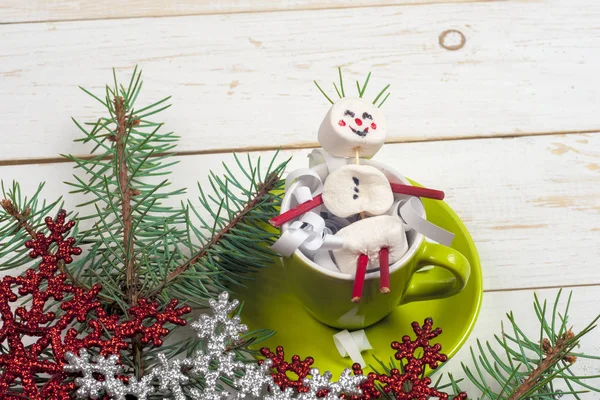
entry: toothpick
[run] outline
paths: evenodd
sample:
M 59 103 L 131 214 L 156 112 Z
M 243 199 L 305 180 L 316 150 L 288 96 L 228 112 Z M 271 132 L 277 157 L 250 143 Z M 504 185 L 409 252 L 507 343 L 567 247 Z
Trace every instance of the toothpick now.
M 355 163 L 356 165 L 360 165 L 360 147 L 358 146 L 353 148 L 355 155 Z M 360 214 L 361 219 L 365 219 L 366 217 L 364 211 L 361 211 Z

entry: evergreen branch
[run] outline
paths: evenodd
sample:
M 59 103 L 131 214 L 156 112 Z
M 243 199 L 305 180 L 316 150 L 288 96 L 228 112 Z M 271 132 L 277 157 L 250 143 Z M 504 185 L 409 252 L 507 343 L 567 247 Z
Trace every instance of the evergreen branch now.
M 128 185 L 129 181 L 128 166 L 126 162 L 127 122 L 127 111 L 122 97 L 118 97 L 113 100 L 114 104 L 116 121 L 117 125 L 114 140 L 116 144 L 116 154 L 117 174 L 120 192 L 122 196 L 121 205 L 121 210 L 123 225 L 123 244 L 125 259 L 126 280 L 127 294 L 130 304 L 137 305 L 137 285 L 135 273 L 136 273 L 133 255 L 134 247 L 133 243 L 132 227 L 133 223 L 131 206 L 132 198 L 132 191 Z
M 554 400 L 564 394 L 571 394 L 578 400 L 580 394 L 590 390 L 600 392 L 598 388 L 583 382 L 588 379 L 597 379 L 598 375 L 577 375 L 570 369 L 578 358 L 600 359 L 600 357 L 572 352 L 579 344 L 580 339 L 595 328 L 600 315 L 595 318 L 577 334 L 567 327 L 568 313 L 571 300 L 570 294 L 563 314 L 558 311 L 558 304 L 563 291 L 559 291 L 552 307 L 548 307 L 546 301 L 542 302 L 534 295 L 534 310 L 539 322 L 538 338 L 534 341 L 523 332 L 511 312 L 507 316 L 512 328 L 514 335 L 505 334 L 503 326 L 501 337 L 495 335 L 496 341 L 506 355 L 506 360 L 502 359 L 488 342 L 485 347 L 477 340 L 478 353 L 471 349 L 472 363 L 475 369 L 475 374 L 466 364 L 461 365 L 468 380 L 482 393 L 481 399 L 500 400 L 514 400 L 535 399 Z M 569 391 L 562 392 L 554 389 L 554 385 L 557 380 L 563 380 Z M 451 376 L 450 378 L 456 393 L 461 390 Z M 501 388 L 499 392 L 491 388 L 494 381 Z M 547 312 L 552 312 L 548 317 Z M 575 387 L 580 386 L 583 390 Z
M 129 187 L 130 179 L 127 161 L 128 156 L 126 150 L 128 135 L 128 116 L 124 98 L 120 96 L 114 98 L 113 102 L 114 106 L 116 123 L 116 130 L 114 136 L 108 138 L 115 141 L 116 145 L 116 157 L 115 162 L 117 166 L 117 170 L 116 174 L 122 199 L 121 202 L 121 210 L 123 229 L 122 241 L 124 252 L 124 261 L 126 277 L 126 284 L 128 304 L 134 306 L 138 304 L 138 278 L 136 272 L 136 267 L 134 257 L 134 252 L 135 240 L 133 234 L 132 196 L 135 191 Z M 144 375 L 144 361 L 142 357 L 142 350 L 141 335 L 137 334 L 132 340 L 132 355 L 136 368 L 136 372 L 139 378 Z M 115 87 L 117 85 L 115 75 Z
M 160 292 L 171 283 L 187 271 L 194 265 L 199 263 L 203 259 L 207 257 L 219 244 L 224 244 L 226 238 L 244 219 L 248 217 L 250 212 L 256 209 L 259 204 L 264 201 L 273 190 L 277 189 L 280 183 L 280 174 L 283 168 L 281 166 L 266 177 L 265 181 L 258 184 L 254 193 L 250 194 L 248 200 L 239 211 L 232 216 L 226 224 L 222 225 L 217 231 L 215 228 L 219 221 L 219 212 L 213 215 L 214 219 L 214 223 L 210 239 L 200 247 L 198 251 L 191 255 L 189 259 L 169 274 L 159 287 L 152 292 L 152 296 Z M 222 200 L 220 207 L 224 206 Z M 223 189 L 227 192 L 227 188 Z
M 549 342 L 543 341 L 544 351 L 546 353 L 546 357 L 541 362 L 528 376 L 522 384 L 515 390 L 513 392 L 509 398 L 509 400 L 518 400 L 524 398 L 526 394 L 530 392 L 543 378 L 545 373 L 557 364 L 558 361 L 564 359 L 575 361 L 576 360 L 567 355 L 571 348 L 572 343 L 571 339 L 575 336 L 572 331 L 568 331 L 563 338 L 557 340 L 557 343 L 555 347 L 546 347 L 550 346 Z M 561 368 L 561 371 L 569 367 L 567 366 Z
M 274 234 L 265 230 L 267 220 L 276 214 L 281 195 L 271 192 L 282 188 L 280 177 L 286 165 L 269 166 L 265 180 L 261 180 L 260 162 L 255 165 L 249 164 L 240 170 L 249 181 L 242 183 L 226 165 L 225 177 L 209 174 L 209 190 L 200 187 L 200 212 L 188 201 L 174 207 L 164 204 L 185 193 L 185 189 L 166 189 L 171 183 L 167 177 L 170 167 L 178 162 L 170 158 L 179 138 L 171 132 L 162 132 L 163 123 L 149 120 L 168 107 L 168 97 L 138 108 L 135 104 L 142 87 L 141 73 L 136 69 L 127 85 L 111 84 L 101 96 L 90 95 L 106 107 L 106 114 L 89 122 L 74 122 L 83 135 L 78 141 L 91 145 L 93 154 L 84 157 L 66 156 L 78 171 L 70 185 L 73 192 L 87 197 L 79 206 L 84 208 L 79 219 L 90 222 L 91 226 L 80 233 L 78 243 L 86 247 L 86 255 L 75 260 L 70 267 L 76 277 L 90 284 L 101 283 L 105 288 L 106 296 L 101 300 L 106 308 L 125 316 L 141 297 L 150 297 L 164 306 L 175 298 L 203 306 L 229 285 L 236 285 L 249 278 L 246 272 L 271 264 L 274 254 L 264 247 L 274 240 Z M 134 336 L 128 354 L 122 354 L 122 362 L 139 377 L 154 366 L 156 354 Z M 176 356 L 182 350 L 176 345 L 167 352 L 168 357 Z M 234 351 L 248 353 L 247 342 Z M 190 382 L 192 387 L 200 383 Z

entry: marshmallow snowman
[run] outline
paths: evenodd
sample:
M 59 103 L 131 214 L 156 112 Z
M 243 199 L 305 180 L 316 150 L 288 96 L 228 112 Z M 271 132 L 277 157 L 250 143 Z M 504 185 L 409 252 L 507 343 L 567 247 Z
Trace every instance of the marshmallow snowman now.
M 389 293 L 390 287 L 389 266 L 399 260 L 409 249 L 403 221 L 399 217 L 386 215 L 394 203 L 394 188 L 383 172 L 372 166 L 360 164 L 360 158 L 369 158 L 375 155 L 385 142 L 387 131 L 387 120 L 378 107 L 360 98 L 344 97 L 333 104 L 321 124 L 318 133 L 318 139 L 323 149 L 329 156 L 327 164 L 331 169 L 324 179 L 322 196 L 318 196 L 281 215 L 278 224 L 283 223 L 322 204 L 332 216 L 344 218 L 360 215 L 360 219 L 341 229 L 334 236 L 343 240 L 343 246 L 334 248 L 332 252 L 339 270 L 355 277 L 351 301 L 358 302 L 361 298 L 366 272 L 370 263 L 378 264 L 380 272 L 380 289 L 382 293 Z M 352 158 L 355 164 L 349 164 L 347 158 Z M 298 235 L 301 239 L 306 236 Z
M 325 179 L 322 198 L 325 206 L 329 212 L 338 217 L 348 217 L 358 214 L 363 218 L 367 215 L 371 217 L 353 223 L 339 231 L 336 235 L 344 239 L 344 247 L 333 251 L 336 264 L 342 272 L 355 275 L 355 285 L 352 297 L 353 301 L 359 301 L 362 294 L 362 284 L 369 262 L 378 262 L 380 267 L 380 288 L 383 293 L 389 293 L 389 265 L 400 259 L 408 249 L 408 245 L 403 223 L 399 218 L 384 215 L 393 205 L 394 197 L 389 181 L 379 169 L 371 166 L 358 164 L 359 157 L 370 158 L 383 146 L 387 132 L 387 120 L 378 107 L 360 98 L 345 97 L 334 103 L 321 123 L 318 134 L 318 139 L 323 149 L 332 156 L 341 158 L 356 157 L 357 164 L 343 166 L 331 172 Z
M 385 116 L 378 107 L 360 98 L 344 97 L 333 104 L 320 126 L 318 133 L 318 141 L 326 152 L 335 157 L 353 157 L 357 148 L 363 158 L 369 158 L 376 154 L 384 143 L 387 132 L 387 122 Z

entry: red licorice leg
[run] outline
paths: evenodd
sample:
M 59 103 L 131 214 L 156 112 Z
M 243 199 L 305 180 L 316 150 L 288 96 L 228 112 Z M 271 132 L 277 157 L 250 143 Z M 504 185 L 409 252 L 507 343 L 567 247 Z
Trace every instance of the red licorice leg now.
M 352 302 L 358 303 L 360 301 L 362 294 L 364 285 L 365 277 L 369 261 L 368 255 L 362 254 L 358 257 L 357 266 L 352 296 Z
M 381 293 L 390 293 L 390 284 L 389 261 L 389 248 L 381 248 L 379 253 L 380 259 L 380 289 Z

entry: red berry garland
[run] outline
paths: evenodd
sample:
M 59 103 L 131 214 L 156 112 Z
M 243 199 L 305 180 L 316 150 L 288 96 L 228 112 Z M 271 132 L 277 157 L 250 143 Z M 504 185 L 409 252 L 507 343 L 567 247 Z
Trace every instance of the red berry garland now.
M 177 300 L 172 301 L 160 312 L 157 304 L 140 298 L 137 306 L 131 307 L 129 311 L 130 320 L 121 321 L 119 316 L 107 314 L 96 297 L 102 288 L 97 284 L 88 290 L 66 283 L 66 276 L 57 272 L 59 263 L 70 264 L 73 260 L 71 256 L 81 254 L 81 249 L 75 246 L 75 238 L 64 238 L 74 225 L 73 220 L 65 223 L 66 212 L 61 210 L 54 221 L 50 216 L 44 219 L 50 235 L 45 236 L 43 232 L 37 233 L 36 238 L 25 243 L 26 247 L 32 249 L 29 255 L 33 258 L 42 257 L 37 270 L 28 269 L 22 277 L 5 276 L 0 282 L 0 313 L 2 320 L 0 336 L 4 354 L 0 354 L 0 398 L 10 400 L 27 398 L 33 400 L 43 399 L 60 400 L 71 399 L 70 394 L 75 388 L 74 380 L 67 380 L 68 375 L 63 370 L 66 352 L 78 353 L 80 348 L 97 348 L 102 355 L 116 354 L 129 347 L 131 337 L 140 333 L 142 343 L 160 346 L 168 330 L 163 327 L 166 323 L 185 325 L 186 321 L 180 317 L 191 311 L 190 307 L 177 307 Z M 12 311 L 10 304 L 31 294 L 29 307 L 21 306 Z M 45 310 L 50 299 L 62 302 L 59 307 L 62 311 L 58 316 L 55 312 Z M 71 325 L 76 322 L 87 322 L 88 329 L 81 333 Z M 36 340 L 31 344 L 25 344 L 32 339 Z
M 431 398 L 437 398 L 441 400 L 448 400 L 448 394 L 441 392 L 434 388 L 430 387 L 431 379 L 424 376 L 424 369 L 426 365 L 435 370 L 441 362 L 445 362 L 449 358 L 441 352 L 441 344 L 430 345 L 429 341 L 439 336 L 442 332 L 441 328 L 432 329 L 434 321 L 430 318 L 426 318 L 422 327 L 416 322 L 412 322 L 412 327 L 417 337 L 413 342 L 407 334 L 402 339 L 402 343 L 394 341 L 391 346 L 396 352 L 394 356 L 403 366 L 403 371 L 396 369 L 391 369 L 389 374 L 379 374 L 371 372 L 359 386 L 362 391 L 362 396 L 340 395 L 343 400 L 367 400 L 378 399 L 382 397 L 382 393 L 376 385 L 377 381 L 382 390 L 400 400 L 427 400 Z M 261 349 L 261 354 L 272 360 L 272 369 L 277 370 L 271 375 L 282 390 L 291 387 L 305 393 L 308 389 L 303 384 L 303 380 L 309 373 L 313 360 L 310 356 L 302 363 L 299 356 L 294 355 L 291 364 L 284 361 L 284 350 L 281 346 L 277 348 L 277 354 L 273 354 L 268 348 Z M 352 368 L 355 375 L 364 375 L 360 364 L 354 364 Z M 290 380 L 286 374 L 287 370 L 294 372 L 299 376 L 297 381 Z M 467 393 L 459 393 L 452 400 L 467 400 Z M 316 397 L 325 397 L 329 393 L 325 391 Z M 421 357 L 415 354 L 419 348 L 422 353 Z

